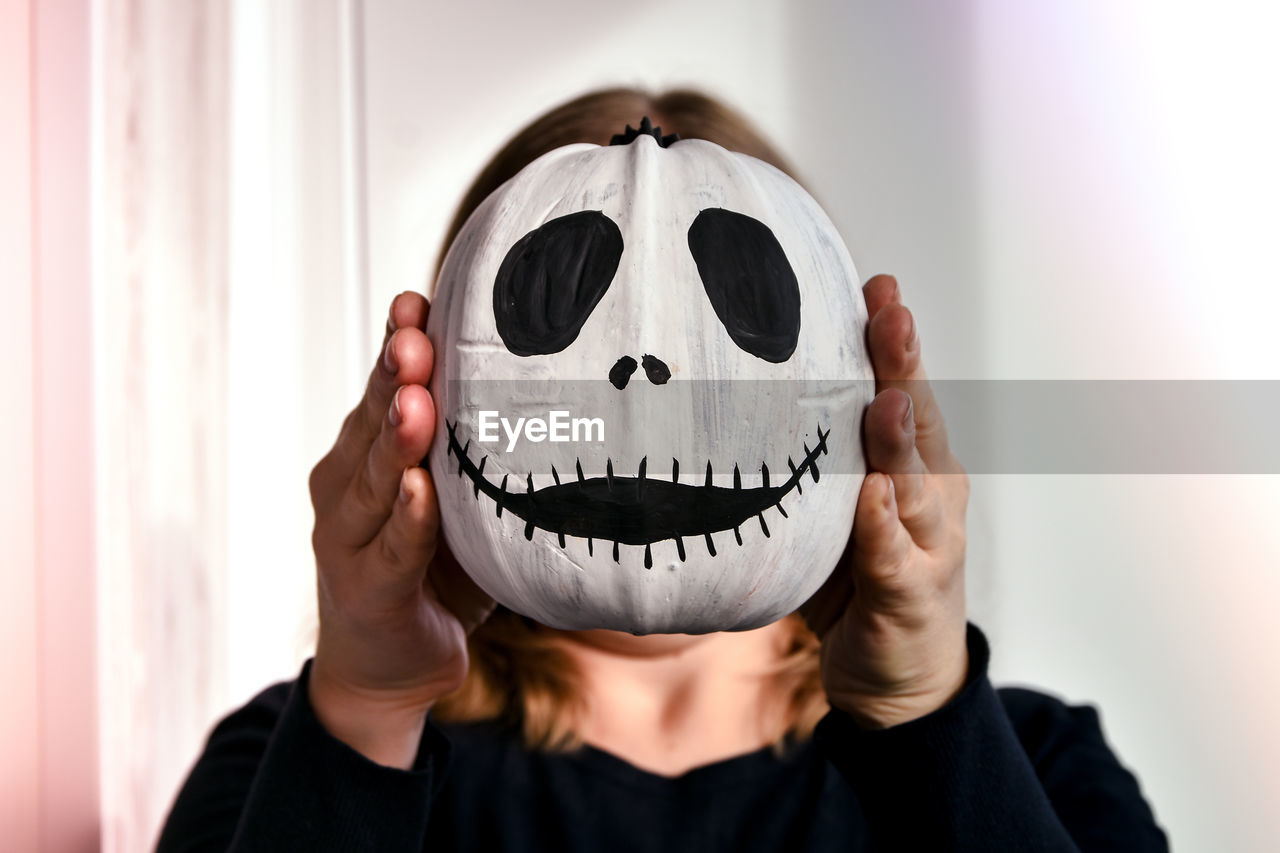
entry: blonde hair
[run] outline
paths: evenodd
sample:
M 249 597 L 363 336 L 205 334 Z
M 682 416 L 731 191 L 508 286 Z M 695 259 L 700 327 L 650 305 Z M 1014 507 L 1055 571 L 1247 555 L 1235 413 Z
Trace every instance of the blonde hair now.
M 579 745 L 578 724 L 585 707 L 579 677 L 558 633 L 499 606 L 494 614 L 471 635 L 468 642 L 470 666 L 462 687 L 437 702 L 432 715 L 443 723 L 496 720 L 520 726 L 528 748 L 569 749 Z M 628 124 L 636 126 L 645 115 L 666 134 L 710 140 L 725 148 L 764 160 L 795 176 L 776 149 L 741 115 L 706 94 L 689 90 L 676 90 L 656 95 L 632 88 L 613 88 L 590 93 L 565 103 L 540 116 L 513 137 L 483 169 L 462 200 L 448 230 L 443 249 L 447 250 L 472 212 L 490 193 L 542 154 L 571 143 L 588 142 L 605 145 Z M 772 680 L 775 695 L 788 698 L 783 724 L 774 743 L 780 750 L 788 740 L 807 738 L 828 708 L 819 673 L 819 642 L 798 614 L 784 618 L 789 635 L 784 654 L 761 675 Z

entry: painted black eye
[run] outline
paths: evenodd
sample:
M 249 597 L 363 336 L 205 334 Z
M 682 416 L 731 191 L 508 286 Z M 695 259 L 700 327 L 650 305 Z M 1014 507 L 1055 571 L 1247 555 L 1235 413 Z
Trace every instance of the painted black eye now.
M 710 208 L 700 212 L 689 229 L 688 242 L 711 305 L 732 340 L 743 350 L 769 362 L 780 363 L 789 359 L 796 348 L 800 326 L 800 296 L 797 278 L 778 240 L 768 227 L 752 217 L 720 208 Z
M 519 356 L 543 355 L 562 351 L 575 340 L 585 322 L 608 288 L 616 272 L 623 249 L 622 235 L 617 225 L 600 211 L 582 211 L 551 220 L 518 240 L 508 252 L 496 276 L 493 299 L 496 327 L 507 349 Z

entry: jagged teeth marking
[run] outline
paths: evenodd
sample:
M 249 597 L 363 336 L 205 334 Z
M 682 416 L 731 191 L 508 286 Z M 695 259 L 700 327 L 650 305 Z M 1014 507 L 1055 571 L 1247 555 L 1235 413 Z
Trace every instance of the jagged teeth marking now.
M 805 459 L 798 468 L 790 456 L 787 461 L 797 493 L 803 494 L 802 477 L 807 467 L 814 483 L 819 482 L 821 474 L 815 460 L 818 455 L 829 455 L 827 443 L 831 430 L 823 431 L 819 423 L 817 430 L 818 440 L 812 449 L 804 442 Z M 470 439 L 459 449 L 456 443 L 456 423 L 446 422 L 452 441 L 448 442 L 446 455 L 453 454 L 459 458 L 458 476 L 465 474 L 465 462 L 469 460 Z M 642 499 L 647 476 L 647 457 L 642 457 L 637 472 L 637 493 Z M 488 457 L 483 455 L 476 468 L 473 496 L 478 498 Z M 686 562 L 687 555 L 682 536 L 674 536 L 680 562 Z M 616 486 L 611 459 L 606 459 L 606 479 L 611 490 Z M 769 489 L 771 485 L 768 463 L 761 462 L 762 487 Z M 717 553 L 712 534 L 704 533 L 704 540 L 710 555 L 714 557 Z M 757 518 L 764 536 L 772 537 L 763 512 L 758 512 Z M 705 486 L 713 486 L 713 465 L 709 458 L 706 467 Z M 680 468 L 678 459 L 672 458 L 672 483 L 678 483 Z M 645 544 L 645 569 L 652 569 L 651 544 Z M 734 489 L 742 489 L 739 465 L 734 463 Z M 536 524 L 527 520 L 524 530 L 525 539 L 531 540 Z M 575 461 L 575 471 L 580 483 L 586 482 L 580 459 Z M 620 541 L 613 541 L 613 561 L 620 563 Z M 532 497 L 535 493 L 531 471 L 526 478 L 527 493 Z M 495 500 L 495 515 L 501 519 L 504 509 L 501 497 Z M 789 518 L 789 514 L 780 501 L 773 504 L 783 518 Z M 739 526 L 733 526 L 736 543 L 742 547 L 743 541 Z M 551 473 L 556 486 L 561 485 L 561 479 L 555 466 L 551 466 Z M 501 493 L 506 494 L 509 474 L 504 474 L 500 487 Z M 556 532 L 559 547 L 565 547 L 566 540 L 564 532 Z M 587 537 L 588 554 L 594 556 L 594 538 Z

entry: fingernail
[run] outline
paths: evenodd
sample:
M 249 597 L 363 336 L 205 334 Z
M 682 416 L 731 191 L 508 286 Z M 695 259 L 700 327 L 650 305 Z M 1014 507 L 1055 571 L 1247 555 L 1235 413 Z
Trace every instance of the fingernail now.
M 887 481 L 887 486 L 884 499 L 883 504 L 886 509 L 891 509 L 894 505 L 896 497 L 894 482 L 891 476 L 884 474 Z
M 908 404 L 901 422 L 904 431 L 907 431 L 914 427 L 914 417 L 913 402 L 912 398 L 908 395 Z
M 910 327 L 905 348 L 907 352 L 914 350 L 918 344 L 918 336 L 914 316 L 909 314 Z
M 388 333 L 394 332 L 397 328 L 397 327 L 394 315 L 394 309 L 398 296 L 392 299 L 387 320 L 387 329 Z
M 403 503 L 409 503 L 412 497 L 406 487 L 406 472 L 402 472 L 399 487 L 399 500 Z
M 389 419 L 393 427 L 398 427 L 402 422 L 402 414 L 400 406 L 399 397 L 402 388 L 396 391 L 393 397 L 389 412 Z
M 389 372 L 394 376 L 398 371 L 398 361 L 394 352 L 394 343 L 395 337 L 394 333 L 387 343 L 384 353 L 384 365 Z

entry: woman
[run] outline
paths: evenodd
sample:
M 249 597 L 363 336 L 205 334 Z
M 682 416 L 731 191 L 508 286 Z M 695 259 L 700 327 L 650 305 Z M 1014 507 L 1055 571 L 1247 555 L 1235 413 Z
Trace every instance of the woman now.
M 161 849 L 647 850 L 1068 849 L 1165 849 L 1165 840 L 1133 779 L 1105 746 L 1095 713 L 1027 691 L 994 691 L 986 677 L 987 645 L 978 629 L 966 625 L 963 576 L 968 479 L 953 455 L 922 365 L 920 339 L 893 277 L 876 275 L 864 286 L 877 391 L 863 423 L 868 466 L 847 551 L 829 581 L 799 615 L 753 631 L 695 636 L 553 631 L 499 609 L 467 578 L 443 547 L 431 473 L 414 464 L 424 457 L 438 423 L 426 386 L 435 356 L 424 332 L 429 305 L 419 294 L 401 293 L 391 304 L 384 349 L 362 399 L 311 476 L 321 625 L 316 653 L 295 682 L 271 688 L 219 724 L 176 802 L 160 842 Z M 744 120 L 701 94 L 612 90 L 581 97 L 536 120 L 498 154 L 463 200 L 445 245 L 487 194 L 537 156 L 571 141 L 605 143 L 623 126 L 647 115 L 667 132 L 698 138 L 787 167 Z

